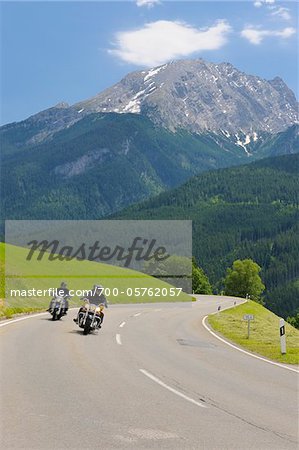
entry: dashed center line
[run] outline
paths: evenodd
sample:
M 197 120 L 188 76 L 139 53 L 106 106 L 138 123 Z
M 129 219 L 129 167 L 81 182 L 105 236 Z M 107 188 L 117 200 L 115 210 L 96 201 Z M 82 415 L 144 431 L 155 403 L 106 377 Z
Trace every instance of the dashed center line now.
M 134 317 L 137 317 L 141 315 L 141 312 L 134 314 Z
M 156 377 L 144 369 L 139 369 L 139 371 L 152 380 L 158 384 L 171 392 L 192 403 L 199 407 L 206 408 L 206 405 L 195 400 L 190 397 L 189 397 L 177 390 L 166 384 Z
M 116 341 L 118 345 L 122 345 L 121 336 L 120 334 L 116 334 Z
M 121 328 L 123 328 L 126 323 L 124 320 L 119 326 Z

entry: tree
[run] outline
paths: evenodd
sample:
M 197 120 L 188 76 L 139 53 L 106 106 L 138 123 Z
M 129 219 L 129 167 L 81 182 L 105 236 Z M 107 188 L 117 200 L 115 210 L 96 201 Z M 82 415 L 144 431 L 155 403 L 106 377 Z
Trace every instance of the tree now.
M 160 261 L 155 260 L 154 258 L 149 261 L 145 262 L 144 267 L 144 272 L 152 276 L 157 277 L 170 284 L 176 287 L 183 288 L 181 289 L 185 292 L 191 293 L 192 271 L 192 267 L 191 258 L 175 255 L 170 255 L 166 260 Z
M 287 322 L 291 324 L 294 327 L 298 329 L 299 329 L 299 312 L 297 312 L 297 314 L 295 316 L 287 317 Z
M 195 294 L 212 294 L 212 288 L 208 279 L 204 272 L 201 268 L 197 266 L 195 259 L 194 257 L 192 260 L 192 289 Z
M 245 298 L 249 295 L 252 300 L 260 301 L 260 297 L 265 288 L 263 283 L 259 274 L 261 269 L 259 265 L 249 258 L 244 260 L 238 260 L 234 261 L 233 266 L 227 270 L 227 274 L 225 280 L 225 294 Z

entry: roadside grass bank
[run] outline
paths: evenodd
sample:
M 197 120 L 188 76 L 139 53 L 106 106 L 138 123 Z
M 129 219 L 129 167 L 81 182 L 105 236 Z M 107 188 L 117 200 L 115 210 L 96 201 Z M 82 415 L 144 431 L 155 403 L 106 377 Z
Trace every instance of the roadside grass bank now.
M 253 301 L 248 302 L 230 309 L 214 314 L 208 316 L 208 322 L 214 331 L 218 332 L 229 340 L 252 352 L 268 358 L 275 361 L 288 364 L 299 364 L 299 331 L 285 321 L 286 341 L 287 353 L 283 356 L 280 351 L 279 317 L 261 305 Z M 245 314 L 250 314 L 254 315 L 254 319 L 250 324 L 250 336 L 248 340 L 247 336 L 247 321 L 242 319 Z
M 34 308 L 35 307 L 29 308 L 31 307 L 25 308 L 27 307 L 6 307 L 2 304 L 0 302 L 0 320 L 5 319 L 9 319 L 13 317 L 18 315 L 29 314 L 33 313 L 42 312 L 46 310 L 46 307 L 42 308 L 38 307 Z

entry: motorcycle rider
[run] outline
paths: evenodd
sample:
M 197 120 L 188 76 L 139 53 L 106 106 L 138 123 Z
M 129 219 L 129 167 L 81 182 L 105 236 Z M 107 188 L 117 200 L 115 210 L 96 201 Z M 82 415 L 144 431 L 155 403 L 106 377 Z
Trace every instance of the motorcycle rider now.
M 56 298 L 59 297 L 63 297 L 65 301 L 65 307 L 63 310 L 63 314 L 66 315 L 69 307 L 68 300 L 70 297 L 69 289 L 67 288 L 67 284 L 64 282 L 63 281 L 60 285 L 60 287 L 56 289 L 56 295 L 51 301 L 49 307 L 47 311 L 51 312 L 52 308 Z
M 94 285 L 93 288 L 88 295 L 80 299 L 84 300 L 88 300 L 90 304 L 92 304 L 97 306 L 104 305 L 107 309 L 108 307 L 107 300 L 103 292 L 103 286 L 101 285 Z M 82 306 L 79 310 L 77 314 L 77 317 L 72 320 L 76 323 L 78 323 L 79 313 L 85 309 L 85 306 Z M 103 311 L 96 313 L 100 316 L 101 320 L 101 324 L 99 325 L 100 329 L 104 319 L 104 315 Z

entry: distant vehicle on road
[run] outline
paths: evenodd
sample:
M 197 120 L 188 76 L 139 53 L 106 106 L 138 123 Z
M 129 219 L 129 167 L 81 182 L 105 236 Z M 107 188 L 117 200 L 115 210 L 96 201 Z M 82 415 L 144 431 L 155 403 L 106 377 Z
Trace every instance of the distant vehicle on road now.
M 68 307 L 68 299 L 62 296 L 56 296 L 51 302 L 50 306 L 48 310 L 52 316 L 53 321 L 61 319 L 61 317 L 67 313 Z

